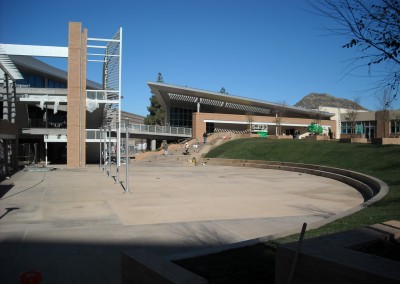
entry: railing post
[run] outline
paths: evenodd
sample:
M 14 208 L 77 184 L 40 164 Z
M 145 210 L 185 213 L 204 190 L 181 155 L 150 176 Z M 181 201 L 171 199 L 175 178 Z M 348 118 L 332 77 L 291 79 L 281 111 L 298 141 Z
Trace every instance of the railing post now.
M 116 160 L 117 158 L 116 167 L 116 178 L 115 183 L 119 183 L 119 173 L 120 155 L 120 147 L 117 145 L 120 145 L 119 135 L 117 134 L 116 137 L 117 141 L 116 142 Z M 118 120 L 116 123 L 116 128 L 117 132 L 118 134 L 119 129 L 120 126 Z
M 128 172 L 129 166 L 129 130 L 127 126 L 126 128 L 126 142 L 125 146 L 126 158 L 126 180 L 124 193 L 128 193 L 130 192 L 129 185 L 129 170 Z M 129 126 L 129 120 L 126 120 L 128 123 Z
M 99 142 L 100 140 L 99 149 L 99 158 L 100 156 L 99 165 L 100 169 L 102 165 L 102 126 L 100 129 L 100 135 Z
M 111 176 L 111 126 L 109 126 L 109 132 L 108 147 L 108 161 L 109 167 L 108 176 Z

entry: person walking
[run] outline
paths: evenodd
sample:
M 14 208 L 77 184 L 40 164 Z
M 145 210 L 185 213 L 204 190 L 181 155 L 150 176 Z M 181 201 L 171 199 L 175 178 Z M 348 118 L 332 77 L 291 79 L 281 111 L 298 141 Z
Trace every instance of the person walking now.
M 165 156 L 168 156 L 168 145 L 166 140 L 164 140 L 163 143 L 163 147 Z
M 207 134 L 205 131 L 203 134 L 203 143 L 205 144 L 207 141 Z
M 188 155 L 189 155 L 189 145 L 187 141 L 185 144 L 185 154 Z

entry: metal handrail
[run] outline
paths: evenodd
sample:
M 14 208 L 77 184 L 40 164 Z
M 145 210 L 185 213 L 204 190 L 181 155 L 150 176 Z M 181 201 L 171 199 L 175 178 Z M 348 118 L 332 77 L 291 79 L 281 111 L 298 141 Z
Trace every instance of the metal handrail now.
M 189 137 L 193 136 L 192 135 L 192 128 L 179 127 L 163 126 L 149 125 L 133 124 L 129 123 L 128 130 L 130 133 L 134 133 L 157 134 L 162 134 L 181 135 Z M 100 129 L 87 129 L 87 138 L 92 139 L 99 139 L 100 135 Z M 122 121 L 121 125 L 121 129 L 126 132 L 126 123 Z M 112 126 L 112 131 L 115 131 L 115 125 L 114 128 Z
M 192 134 L 192 128 L 179 127 L 165 126 L 151 125 L 133 124 L 129 123 L 128 128 L 129 132 L 151 133 L 164 134 L 169 134 L 191 136 Z M 127 123 L 123 122 L 122 121 L 121 126 L 121 127 L 125 129 Z

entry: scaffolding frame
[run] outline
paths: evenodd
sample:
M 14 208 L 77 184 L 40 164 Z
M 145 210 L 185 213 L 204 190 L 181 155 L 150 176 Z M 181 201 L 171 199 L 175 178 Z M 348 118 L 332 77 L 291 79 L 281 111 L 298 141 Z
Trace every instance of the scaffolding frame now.
M 122 84 L 122 28 L 119 29 L 112 39 L 96 38 L 87 38 L 88 42 L 94 42 L 94 44 L 87 45 L 87 55 L 88 57 L 87 62 L 98 62 L 103 63 L 103 90 L 104 96 L 103 100 L 106 102 L 103 115 L 103 119 L 101 127 L 107 129 L 112 128 L 116 129 L 117 143 L 117 167 L 120 167 L 121 139 L 121 102 L 122 94 L 121 90 Z M 94 52 L 96 53 L 89 52 L 89 49 L 104 50 L 104 53 Z M 88 94 L 91 91 L 87 91 Z M 117 114 L 115 118 L 115 113 Z

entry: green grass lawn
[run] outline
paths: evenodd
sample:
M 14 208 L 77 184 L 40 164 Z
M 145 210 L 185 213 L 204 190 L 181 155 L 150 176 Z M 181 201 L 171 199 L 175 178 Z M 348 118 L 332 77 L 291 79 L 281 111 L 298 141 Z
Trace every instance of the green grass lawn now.
M 207 153 L 206 158 L 217 158 L 276 161 L 294 162 L 323 165 L 347 169 L 367 174 L 380 179 L 387 183 L 389 187 L 389 194 L 376 203 L 354 214 L 335 221 L 319 228 L 307 232 L 305 237 L 307 238 L 356 228 L 395 219 L 400 220 L 400 146 L 394 145 L 378 145 L 341 143 L 334 141 L 286 140 L 272 140 L 260 138 L 231 140 Z M 264 244 L 247 248 L 243 248 L 222 253 L 178 262 L 184 267 L 206 278 L 212 283 L 262 283 L 273 283 L 274 262 L 271 253 L 277 243 L 298 240 L 298 234 Z M 257 267 L 257 271 L 263 271 L 262 275 L 255 272 L 251 267 Z M 242 266 L 231 260 L 241 259 Z M 247 277 L 252 277 L 253 281 L 241 281 Z M 240 272 L 239 276 L 232 271 Z M 217 270 L 215 264 L 219 264 Z

